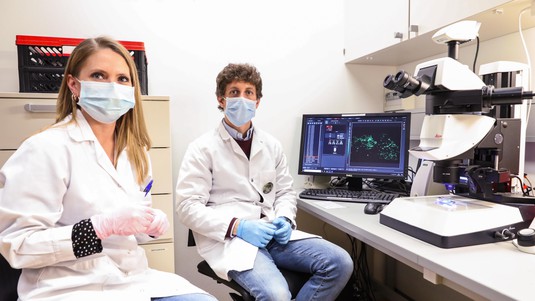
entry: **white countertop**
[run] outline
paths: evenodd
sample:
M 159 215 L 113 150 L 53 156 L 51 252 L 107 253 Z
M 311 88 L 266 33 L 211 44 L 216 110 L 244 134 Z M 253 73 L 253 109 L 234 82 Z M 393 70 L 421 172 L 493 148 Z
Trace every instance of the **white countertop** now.
M 322 201 L 303 199 L 298 199 L 298 208 L 330 224 L 361 241 L 382 252 L 422 272 L 425 278 L 435 283 L 442 283 L 458 290 L 472 298 L 478 299 L 501 300 L 535 300 L 535 255 L 521 252 L 517 250 L 511 241 L 449 249 L 442 249 L 383 225 L 379 221 L 379 215 L 368 215 L 363 212 L 365 204 L 361 204 L 337 202 L 328 202 L 339 208 L 330 208 Z

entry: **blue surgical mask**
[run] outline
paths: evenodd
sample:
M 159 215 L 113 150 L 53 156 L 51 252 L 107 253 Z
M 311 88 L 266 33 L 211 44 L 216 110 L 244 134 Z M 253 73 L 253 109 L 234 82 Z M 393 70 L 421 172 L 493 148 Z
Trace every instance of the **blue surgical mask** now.
M 133 108 L 135 104 L 134 87 L 110 82 L 80 81 L 81 85 L 80 95 L 78 104 L 94 119 L 102 123 L 112 123 L 117 120 L 129 110 Z
M 241 97 L 234 98 L 226 98 L 226 104 L 224 113 L 232 124 L 236 126 L 241 126 L 248 122 L 255 116 L 256 106 L 256 101 Z

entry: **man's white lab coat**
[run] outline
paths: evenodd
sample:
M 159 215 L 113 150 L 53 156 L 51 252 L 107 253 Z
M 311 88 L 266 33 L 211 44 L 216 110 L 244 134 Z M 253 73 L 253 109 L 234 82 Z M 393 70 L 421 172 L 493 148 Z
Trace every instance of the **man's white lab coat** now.
M 255 127 L 249 160 L 237 143 L 228 133 L 222 123 L 218 128 L 202 136 L 190 144 L 184 157 L 178 177 L 176 192 L 177 213 L 181 222 L 193 232 L 199 254 L 204 258 L 220 278 L 228 279 L 228 270 L 244 271 L 253 267 L 258 248 L 237 237 L 231 239 L 225 238 L 230 223 L 233 217 L 244 219 L 259 219 L 262 215 L 266 221 L 271 221 L 277 217 L 284 216 L 290 219 L 295 225 L 296 205 L 296 193 L 292 188 L 293 180 L 289 172 L 286 157 L 280 144 L 275 138 Z M 300 231 L 293 230 L 291 240 L 313 236 Z

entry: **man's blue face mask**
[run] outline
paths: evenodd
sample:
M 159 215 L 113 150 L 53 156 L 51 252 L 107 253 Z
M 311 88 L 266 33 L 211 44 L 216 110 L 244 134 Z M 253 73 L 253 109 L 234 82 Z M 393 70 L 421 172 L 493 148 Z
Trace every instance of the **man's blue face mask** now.
M 256 106 L 256 101 L 241 97 L 237 97 L 233 98 L 225 98 L 226 102 L 225 110 L 224 112 L 227 117 L 231 123 L 238 127 L 243 125 L 249 121 L 255 116 Z

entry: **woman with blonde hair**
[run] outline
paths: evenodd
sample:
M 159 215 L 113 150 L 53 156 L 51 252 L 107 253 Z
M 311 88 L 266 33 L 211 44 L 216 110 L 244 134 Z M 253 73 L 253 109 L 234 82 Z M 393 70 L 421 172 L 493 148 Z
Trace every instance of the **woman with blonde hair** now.
M 143 117 L 141 97 L 136 67 L 127 50 L 118 42 L 105 36 L 82 41 L 73 51 L 68 61 L 58 97 L 56 123 L 27 139 L 5 164 L 0 172 L 0 251 L 13 268 L 22 269 L 18 287 L 19 300 L 195 300 L 212 301 L 216 299 L 178 275 L 149 269 L 144 250 L 137 244 L 160 236 L 170 227 L 166 215 L 160 210 L 152 208 L 150 191 L 151 167 L 148 151 L 151 145 Z

